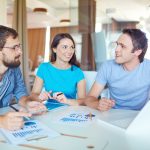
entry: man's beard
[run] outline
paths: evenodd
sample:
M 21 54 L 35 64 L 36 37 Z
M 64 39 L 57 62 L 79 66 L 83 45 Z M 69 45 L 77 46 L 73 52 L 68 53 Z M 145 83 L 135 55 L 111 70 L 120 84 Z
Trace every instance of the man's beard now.
M 20 66 L 20 62 L 19 58 L 20 56 L 17 57 L 16 56 L 14 61 L 9 62 L 4 60 L 3 59 L 3 64 L 7 67 L 11 68 L 15 68 L 19 66 Z M 17 58 L 19 60 L 16 61 Z

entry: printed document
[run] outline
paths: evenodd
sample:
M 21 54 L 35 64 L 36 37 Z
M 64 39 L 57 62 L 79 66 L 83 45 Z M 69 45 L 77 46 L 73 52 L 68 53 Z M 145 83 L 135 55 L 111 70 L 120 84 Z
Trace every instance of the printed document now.
M 47 138 L 53 138 L 59 136 L 60 134 L 53 130 L 47 127 L 43 124 L 36 120 L 29 120 L 31 121 L 27 121 L 24 123 L 24 127 L 22 129 L 15 131 L 11 131 L 4 129 L 0 129 L 2 133 L 9 143 L 14 144 L 19 144 L 24 143 L 38 139 Z

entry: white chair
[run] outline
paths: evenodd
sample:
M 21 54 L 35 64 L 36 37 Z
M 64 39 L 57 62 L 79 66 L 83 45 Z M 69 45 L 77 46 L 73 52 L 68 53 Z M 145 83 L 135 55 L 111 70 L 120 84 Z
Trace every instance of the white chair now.
M 95 81 L 97 73 L 96 71 L 83 71 L 85 77 L 86 83 L 86 91 L 87 95 L 90 90 L 92 86 Z M 102 93 L 100 95 L 101 97 L 105 97 L 109 98 L 110 97 L 108 88 L 107 88 L 105 89 L 104 89 Z
M 92 86 L 95 80 L 97 73 L 96 71 L 83 71 L 85 77 L 86 83 L 86 92 L 88 93 Z

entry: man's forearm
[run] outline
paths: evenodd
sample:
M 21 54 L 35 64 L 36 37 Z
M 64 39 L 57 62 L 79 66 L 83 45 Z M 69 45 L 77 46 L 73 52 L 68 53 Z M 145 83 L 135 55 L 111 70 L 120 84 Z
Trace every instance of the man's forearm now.
M 96 98 L 92 96 L 87 96 L 86 98 L 78 99 L 79 106 L 80 105 L 85 105 L 95 109 L 97 109 L 99 104 L 99 100 Z
M 38 100 L 38 95 L 36 94 L 32 94 L 29 96 L 25 96 L 21 97 L 20 101 L 19 99 L 19 104 L 24 107 L 26 107 L 27 103 L 31 101 L 38 101 L 39 99 Z
M 30 96 L 25 96 L 21 97 L 21 99 L 19 101 L 19 105 L 24 106 L 22 107 L 26 107 L 26 105 L 29 100 L 28 97 Z
M 0 118 L 0 128 L 3 128 L 3 121 L 4 115 L 1 115 Z
M 92 108 L 93 108 L 97 109 L 99 104 L 99 101 L 96 97 L 92 96 L 87 96 L 85 102 L 86 105 Z

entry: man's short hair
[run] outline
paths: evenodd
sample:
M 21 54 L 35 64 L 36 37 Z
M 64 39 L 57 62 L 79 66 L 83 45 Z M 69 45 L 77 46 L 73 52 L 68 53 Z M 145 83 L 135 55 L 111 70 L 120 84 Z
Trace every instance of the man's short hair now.
M 121 32 L 124 34 L 126 34 L 130 36 L 132 40 L 133 45 L 134 49 L 133 47 L 133 52 L 135 52 L 135 51 L 140 49 L 141 51 L 142 49 L 142 52 L 139 56 L 140 63 L 141 62 L 143 62 L 144 57 L 148 47 L 148 39 L 146 38 L 146 34 L 139 29 L 125 29 Z
M 4 26 L 0 25 L 0 51 L 4 46 L 8 37 L 11 36 L 15 39 L 17 36 L 18 38 L 18 33 L 15 31 L 17 30 L 15 30 L 12 28 L 11 28 Z

